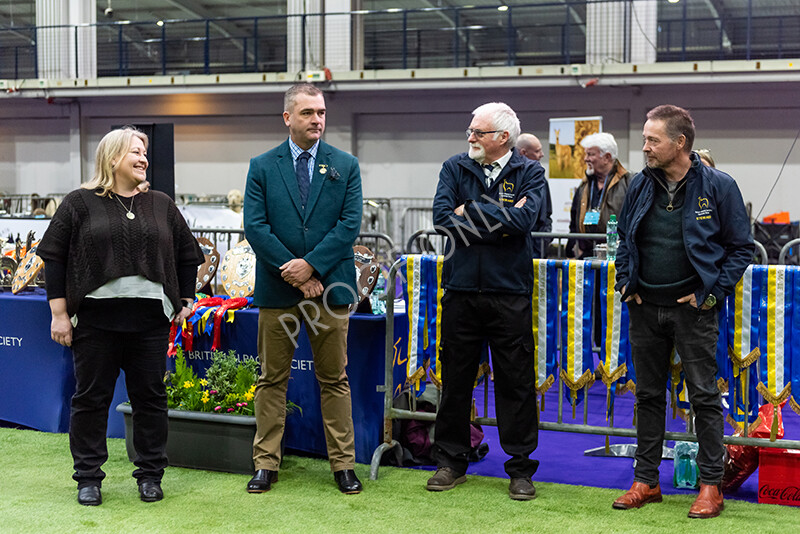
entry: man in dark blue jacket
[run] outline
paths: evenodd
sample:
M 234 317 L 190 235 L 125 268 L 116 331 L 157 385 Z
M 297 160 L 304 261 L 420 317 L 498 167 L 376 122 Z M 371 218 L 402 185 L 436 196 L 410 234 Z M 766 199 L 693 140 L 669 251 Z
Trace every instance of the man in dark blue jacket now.
M 699 494 L 688 513 L 691 518 L 717 517 L 724 507 L 720 484 L 723 474 L 723 416 L 720 394 L 715 380 L 719 305 L 732 291 L 753 257 L 754 248 L 749 219 L 737 183 L 727 174 L 702 164 L 697 155 L 691 151 L 695 135 L 694 123 L 688 111 L 675 106 L 663 105 L 649 111 L 643 131 L 647 167 L 632 179 L 620 217 L 616 288 L 629 305 L 630 326 L 629 335 L 637 381 L 636 395 L 638 416 L 636 464 L 632 488 L 612 504 L 615 509 L 627 509 L 662 500 L 659 483 L 659 467 L 665 430 L 666 390 L 671 353 L 677 349 L 685 373 L 699 446 L 697 461 L 701 485 Z
M 501 103 L 488 103 L 473 110 L 473 119 L 467 131 L 470 152 L 454 156 L 443 164 L 433 205 L 434 225 L 438 232 L 448 237 L 443 274 L 441 366 L 443 390 L 436 423 L 434 453 L 438 466 L 436 474 L 428 480 L 427 489 L 433 491 L 448 490 L 465 481 L 470 449 L 470 417 L 472 393 L 484 345 L 488 341 L 491 349 L 500 442 L 505 452 L 511 456 L 504 466 L 510 477 L 509 496 L 517 501 L 533 499 L 536 492 L 531 480 L 539 462 L 528 457 L 537 447 L 538 427 L 534 367 L 534 343 L 531 326 L 531 302 L 534 248 L 530 233 L 544 204 L 545 180 L 543 166 L 518 154 L 513 147 L 520 130 L 519 121 L 511 108 Z

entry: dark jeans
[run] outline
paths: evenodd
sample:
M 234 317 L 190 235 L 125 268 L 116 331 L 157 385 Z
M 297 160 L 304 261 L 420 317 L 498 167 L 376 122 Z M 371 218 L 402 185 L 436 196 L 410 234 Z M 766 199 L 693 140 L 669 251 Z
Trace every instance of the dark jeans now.
M 534 344 L 531 327 L 531 300 L 529 296 L 448 291 L 442 297 L 442 337 L 440 361 L 443 385 L 442 398 L 436 421 L 433 453 L 439 467 L 449 467 L 460 473 L 465 473 L 468 465 L 467 457 L 470 451 L 470 416 L 474 384 L 485 340 L 489 342 L 495 385 L 494 389 L 499 437 L 502 448 L 511 457 L 504 465 L 509 477 L 531 477 L 538 467 L 538 461 L 528 458 L 538 444 L 538 419 L 534 367 Z
M 105 476 L 101 468 L 108 458 L 106 443 L 108 413 L 120 369 L 125 371 L 126 385 L 132 408 L 133 442 L 136 453 L 134 463 L 137 467 L 133 474 L 139 483 L 146 480 L 160 481 L 167 463 L 166 444 L 168 426 L 167 399 L 163 378 L 166 371 L 166 355 L 169 324 L 165 319 L 165 326 L 145 332 L 127 333 L 97 329 L 79 324 L 73 333 L 72 351 L 76 381 L 76 391 L 72 398 L 69 437 L 75 472 L 73 476 L 79 487 L 99 485 Z
M 630 328 L 629 335 L 637 380 L 636 391 L 638 421 L 635 481 L 655 485 L 659 480 L 658 468 L 660 464 L 665 430 L 667 388 L 671 354 L 674 347 L 680 356 L 688 387 L 689 399 L 695 414 L 695 426 L 699 447 L 697 462 L 701 483 L 715 485 L 720 483 L 723 475 L 723 437 L 724 427 L 721 397 L 716 381 L 717 366 L 715 356 L 718 333 L 718 309 L 702 311 L 685 304 L 673 307 L 663 307 L 644 302 L 640 305 L 629 303 Z

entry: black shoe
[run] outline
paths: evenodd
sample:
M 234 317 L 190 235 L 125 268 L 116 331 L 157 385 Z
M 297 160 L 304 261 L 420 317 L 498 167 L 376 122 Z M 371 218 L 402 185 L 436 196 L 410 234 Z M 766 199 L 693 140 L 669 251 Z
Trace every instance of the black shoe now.
M 163 499 L 163 492 L 160 485 L 160 482 L 156 481 L 144 481 L 139 484 L 140 499 L 145 502 L 155 502 Z
M 509 495 L 512 500 L 531 500 L 535 498 L 536 494 L 535 488 L 530 478 L 512 478 L 509 485 Z
M 271 488 L 272 483 L 277 482 L 277 471 L 272 471 L 264 469 L 260 469 L 255 472 L 255 474 L 248 483 L 246 488 L 248 493 L 261 493 L 269 491 Z
M 340 491 L 345 494 L 357 494 L 361 492 L 363 488 L 353 469 L 346 469 L 334 472 L 334 477 L 338 485 Z
M 79 504 L 86 506 L 99 506 L 102 502 L 102 498 L 100 488 L 100 486 L 94 485 L 79 488 L 77 501 L 78 500 Z

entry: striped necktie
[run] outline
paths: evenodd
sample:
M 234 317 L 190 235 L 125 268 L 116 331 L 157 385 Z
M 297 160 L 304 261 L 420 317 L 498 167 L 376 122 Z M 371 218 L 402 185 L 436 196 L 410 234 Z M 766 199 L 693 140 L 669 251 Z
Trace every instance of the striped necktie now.
M 484 171 L 486 178 L 486 183 L 487 187 L 491 187 L 494 181 L 493 176 L 492 176 L 494 172 L 495 168 L 499 167 L 498 163 L 495 162 L 491 164 L 487 164 L 483 165 Z

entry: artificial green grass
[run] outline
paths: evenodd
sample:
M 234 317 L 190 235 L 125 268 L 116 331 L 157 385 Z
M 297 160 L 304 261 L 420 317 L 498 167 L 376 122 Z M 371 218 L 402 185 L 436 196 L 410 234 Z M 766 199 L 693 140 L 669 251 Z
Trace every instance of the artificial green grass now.
M 359 495 L 346 496 L 338 493 L 326 460 L 286 456 L 278 480 L 269 493 L 252 495 L 245 492 L 248 476 L 168 467 L 162 484 L 166 499 L 157 503 L 141 503 L 122 439 L 108 439 L 110 460 L 104 466 L 107 476 L 102 486 L 103 504 L 95 508 L 78 505 L 66 435 L 0 428 L 0 533 L 130 533 L 211 533 L 284 532 L 294 534 L 353 532 L 359 534 L 378 532 L 403 533 L 499 533 L 522 532 L 563 533 L 726 533 L 783 533 L 795 531 L 800 523 L 800 509 L 727 500 L 723 516 L 709 520 L 691 520 L 686 517 L 693 495 L 666 495 L 662 504 L 650 504 L 639 510 L 616 511 L 610 505 L 621 491 L 536 482 L 537 499 L 525 502 L 512 501 L 507 495 L 508 481 L 500 478 L 469 476 L 467 482 L 448 492 L 432 493 L 423 489 L 430 472 L 381 466 L 377 482 L 368 479 L 369 466 L 359 465 L 355 468 L 366 489 Z

